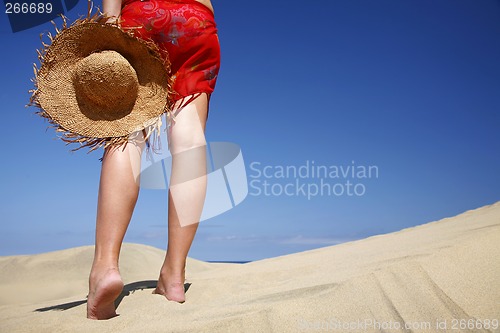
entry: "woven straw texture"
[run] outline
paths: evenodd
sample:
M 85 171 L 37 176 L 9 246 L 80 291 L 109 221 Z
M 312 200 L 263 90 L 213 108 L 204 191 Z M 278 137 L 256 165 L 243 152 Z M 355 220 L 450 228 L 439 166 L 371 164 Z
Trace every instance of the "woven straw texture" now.
M 32 94 L 30 104 L 39 108 L 38 114 L 47 119 L 57 131 L 63 133 L 62 140 L 68 143 L 77 143 L 81 145 L 73 150 L 89 147 L 91 151 L 103 146 L 121 146 L 135 136 L 147 140 L 155 129 L 158 133 L 161 125 L 161 114 L 170 111 L 169 97 L 172 93 L 168 60 L 162 58 L 155 43 L 132 36 L 131 32 L 124 32 L 115 24 L 106 24 L 107 17 L 100 13 L 90 16 L 90 5 L 87 18 L 78 20 L 68 27 L 63 16 L 64 25 L 62 29 L 56 29 L 57 33 L 55 37 L 49 34 L 50 45 L 43 43 L 43 49 L 37 52 L 42 67 L 38 70 L 35 63 L 35 89 L 31 90 Z

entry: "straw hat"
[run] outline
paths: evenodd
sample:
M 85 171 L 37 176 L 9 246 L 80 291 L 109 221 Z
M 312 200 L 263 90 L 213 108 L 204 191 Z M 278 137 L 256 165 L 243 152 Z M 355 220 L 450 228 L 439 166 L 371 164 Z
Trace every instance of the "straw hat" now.
M 169 76 L 169 63 L 163 59 L 154 43 L 137 38 L 122 30 L 115 24 L 106 24 L 107 17 L 96 14 L 90 18 L 90 12 L 86 19 L 77 20 L 68 28 L 65 19 L 63 28 L 53 37 L 49 34 L 51 45 L 43 44 L 44 48 L 39 53 L 41 67 L 38 71 L 35 64 L 35 88 L 32 92 L 30 103 L 40 109 L 37 113 L 48 120 L 60 132 L 64 133 L 63 141 L 70 143 L 80 143 L 80 147 L 72 150 L 89 147 L 91 151 L 103 146 L 119 146 L 128 142 L 131 136 L 138 133 L 146 140 L 153 131 L 161 126 L 161 115 L 168 110 L 168 98 L 171 92 L 171 82 Z

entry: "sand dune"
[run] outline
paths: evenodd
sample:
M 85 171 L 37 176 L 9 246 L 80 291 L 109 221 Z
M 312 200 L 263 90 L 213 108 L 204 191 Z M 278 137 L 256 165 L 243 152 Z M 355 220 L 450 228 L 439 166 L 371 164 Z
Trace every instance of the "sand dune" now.
M 406 324 L 412 332 L 500 332 L 500 202 L 453 217 L 388 234 L 310 251 L 244 264 L 212 264 L 190 259 L 187 266 L 187 302 L 183 304 L 168 302 L 161 296 L 151 294 L 164 254 L 161 250 L 139 244 L 124 244 L 121 262 L 121 272 L 127 285 L 117 311 L 121 315 L 108 321 L 90 321 L 85 318 L 85 298 L 87 291 L 87 278 L 94 248 L 84 247 L 30 256 L 0 257 L 0 332 L 298 332 L 302 331 L 365 332 L 403 332 Z

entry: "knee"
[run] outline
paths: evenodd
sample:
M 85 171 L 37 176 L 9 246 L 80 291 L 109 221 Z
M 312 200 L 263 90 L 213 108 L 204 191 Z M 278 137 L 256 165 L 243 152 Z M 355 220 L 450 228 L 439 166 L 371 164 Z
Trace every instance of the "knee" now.
M 185 135 L 173 137 L 170 147 L 172 154 L 179 153 L 192 150 L 199 150 L 198 148 L 205 150 L 206 144 L 206 139 L 203 133 L 191 132 L 193 133 L 185 133 Z

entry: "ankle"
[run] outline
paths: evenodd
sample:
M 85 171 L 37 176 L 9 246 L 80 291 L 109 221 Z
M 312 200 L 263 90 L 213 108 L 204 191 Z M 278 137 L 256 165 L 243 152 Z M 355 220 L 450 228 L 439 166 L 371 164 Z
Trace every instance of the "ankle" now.
M 180 265 L 176 265 L 164 264 L 160 270 L 160 276 L 165 277 L 172 280 L 179 280 L 176 282 L 179 282 L 184 283 L 185 271 L 185 266 Z
M 114 271 L 120 274 L 118 264 L 112 263 L 106 263 L 94 262 L 91 268 L 90 274 L 90 278 L 93 279 L 99 278 L 105 275 L 111 271 Z
M 160 273 L 162 276 L 177 277 L 184 277 L 185 273 L 185 269 L 184 268 L 174 267 L 170 267 L 162 266 L 161 270 L 160 268 Z

